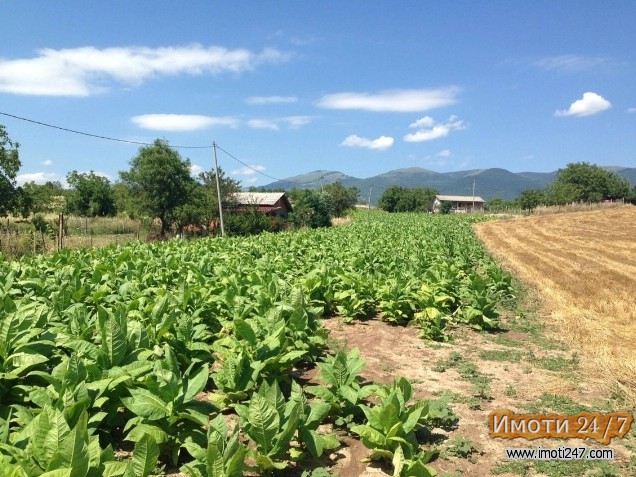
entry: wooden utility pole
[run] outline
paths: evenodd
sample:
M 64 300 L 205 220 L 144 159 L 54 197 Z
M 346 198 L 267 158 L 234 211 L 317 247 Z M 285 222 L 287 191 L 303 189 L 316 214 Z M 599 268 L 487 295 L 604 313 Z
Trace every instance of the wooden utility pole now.
M 474 214 L 475 204 L 475 179 L 473 179 L 473 183 L 472 198 L 472 211 Z
M 224 236 L 224 224 L 222 207 L 221 198 L 220 186 L 219 171 L 217 159 L 216 148 L 216 144 L 217 143 L 213 142 L 213 146 L 215 169 L 216 183 L 218 204 L 220 224 L 221 228 L 221 236 Z
M 60 251 L 63 247 L 64 225 L 64 215 L 63 213 L 59 213 L 58 218 L 58 226 L 57 243 L 57 247 Z

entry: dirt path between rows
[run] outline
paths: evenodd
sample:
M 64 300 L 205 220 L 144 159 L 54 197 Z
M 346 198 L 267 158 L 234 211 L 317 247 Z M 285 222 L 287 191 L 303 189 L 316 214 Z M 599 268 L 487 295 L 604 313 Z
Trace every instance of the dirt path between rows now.
M 494 471 L 499 475 L 551 475 L 541 473 L 531 464 L 511 462 L 502 466 L 497 464 L 504 461 L 504 449 L 508 447 L 551 447 L 584 445 L 602 447 L 593 441 L 540 439 L 535 441 L 494 439 L 488 435 L 487 416 L 494 409 L 508 409 L 518 412 L 575 412 L 576 406 L 588 406 L 596 410 L 608 410 L 608 401 L 604 396 L 601 384 L 583 376 L 578 366 L 578 357 L 559 343 L 546 339 L 542 332 L 524 322 L 524 317 L 514 317 L 509 331 L 495 334 L 478 333 L 470 330 L 457 330 L 453 342 L 442 344 L 427 342 L 419 337 L 417 328 L 393 326 L 376 319 L 346 324 L 339 318 L 324 319 L 324 323 L 337 346 L 358 347 L 367 363 L 361 374 L 369 380 L 387 384 L 398 374 L 411 380 L 416 398 L 446 397 L 458 418 L 456 428 L 449 431 L 434 429 L 433 438 L 442 455 L 430 464 L 443 476 L 485 476 Z M 336 463 L 331 470 L 342 476 L 378 476 L 390 472 L 375 465 L 367 466 L 358 460 L 370 454 L 359 441 L 352 440 L 335 457 Z M 626 469 L 631 452 L 615 439 L 611 445 L 617 452 L 614 467 Z M 601 475 L 629 475 L 620 470 L 618 474 Z M 586 475 L 575 473 L 553 475 Z

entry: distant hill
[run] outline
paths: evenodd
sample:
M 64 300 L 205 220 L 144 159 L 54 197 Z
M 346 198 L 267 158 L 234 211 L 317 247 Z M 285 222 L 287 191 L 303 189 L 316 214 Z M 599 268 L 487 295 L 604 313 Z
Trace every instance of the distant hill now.
M 392 170 L 372 177 L 362 179 L 349 176 L 337 171 L 320 170 L 295 176 L 263 186 L 262 189 L 282 189 L 305 188 L 314 189 L 338 181 L 347 187 L 356 186 L 360 191 L 360 200 L 367 200 L 370 192 L 372 203 L 376 204 L 385 189 L 393 185 L 405 187 L 431 187 L 437 189 L 441 194 L 458 195 L 472 195 L 473 180 L 475 184 L 475 194 L 487 200 L 496 197 L 507 199 L 515 199 L 524 189 L 535 188 L 543 188 L 555 179 L 556 171 L 547 173 L 533 172 L 513 173 L 507 170 L 499 168 L 481 169 L 441 173 L 417 167 Z M 627 178 L 632 186 L 636 185 L 636 168 L 615 166 L 605 168 Z

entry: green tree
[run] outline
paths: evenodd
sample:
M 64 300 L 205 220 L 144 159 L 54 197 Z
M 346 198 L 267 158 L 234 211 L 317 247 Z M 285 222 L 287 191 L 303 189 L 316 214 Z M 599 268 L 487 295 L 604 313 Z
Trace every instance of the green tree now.
M 16 181 L 17 174 L 21 166 L 21 162 L 19 158 L 19 144 L 11 140 L 3 125 L 0 125 L 0 216 L 4 217 L 13 211 L 17 194 Z
M 44 184 L 40 185 L 32 181 L 24 184 L 22 188 L 25 194 L 28 195 L 31 203 L 31 209 L 33 213 L 45 213 L 62 212 L 66 201 L 65 195 L 67 194 L 59 181 L 48 181 Z
M 201 172 L 198 176 L 198 181 L 203 185 L 203 189 L 205 193 L 205 204 L 204 202 L 205 211 L 204 216 L 206 220 L 218 218 L 219 214 L 216 174 L 214 169 L 209 171 Z M 233 206 L 235 201 L 233 197 L 234 194 L 241 191 L 241 182 L 230 177 L 219 166 L 219 180 L 221 196 L 221 202 L 224 210 Z
M 190 173 L 190 162 L 181 158 L 180 154 L 169 146 L 168 142 L 157 138 L 152 145 L 141 147 L 137 155 L 130 160 L 130 170 L 119 172 L 121 181 L 129 187 L 131 205 L 138 213 L 160 219 L 161 225 L 160 235 L 164 237 L 170 226 L 169 218 L 171 213 L 178 207 L 188 203 L 192 184 L 194 180 Z
M 615 173 L 604 169 L 598 166 L 585 162 L 569 163 L 564 169 L 558 169 L 555 184 L 559 187 L 569 186 L 575 201 L 596 202 L 606 199 L 620 199 L 629 195 L 629 184 L 627 179 L 619 176 Z
M 407 188 L 395 185 L 385 189 L 379 201 L 378 206 L 384 210 L 390 212 L 432 211 L 433 202 L 438 191 L 429 187 L 419 188 Z
M 543 199 L 543 195 L 541 190 L 535 189 L 527 189 L 522 191 L 518 199 L 518 203 L 523 210 L 527 210 L 531 213 L 536 207 L 542 203 Z
M 308 227 L 312 228 L 327 227 L 331 226 L 332 208 L 330 197 L 327 193 L 304 189 L 295 189 L 290 192 L 290 197 L 293 207 L 293 211 L 290 218 L 293 224 L 298 227 Z
M 332 207 L 332 212 L 335 217 L 343 217 L 350 209 L 354 207 L 357 202 L 359 194 L 359 190 L 356 186 L 346 188 L 338 181 L 324 187 L 324 192 L 330 196 L 330 200 Z
M 105 216 L 114 215 L 115 211 L 115 201 L 114 196 L 110 182 L 107 178 L 97 175 L 92 171 L 85 173 L 79 173 L 75 170 L 67 174 L 67 182 L 70 188 L 67 198 L 66 209 L 68 213 L 86 217 Z
M 440 207 L 440 213 L 443 214 L 450 214 L 450 213 L 452 210 L 452 202 L 450 201 L 442 201 Z

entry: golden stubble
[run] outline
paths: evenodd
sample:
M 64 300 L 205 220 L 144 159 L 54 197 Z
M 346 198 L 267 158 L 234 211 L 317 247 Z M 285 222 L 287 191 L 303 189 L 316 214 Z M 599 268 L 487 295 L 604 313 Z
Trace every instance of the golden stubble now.
M 552 324 L 559 337 L 576 349 L 580 354 L 583 366 L 593 375 L 602 379 L 611 388 L 618 386 L 625 392 L 631 404 L 636 405 L 636 207 L 625 206 L 604 210 L 524 217 L 480 223 L 475 226 L 477 234 L 489 250 L 494 255 L 522 281 L 534 288 L 542 299 L 544 308 L 542 313 L 547 323 Z

